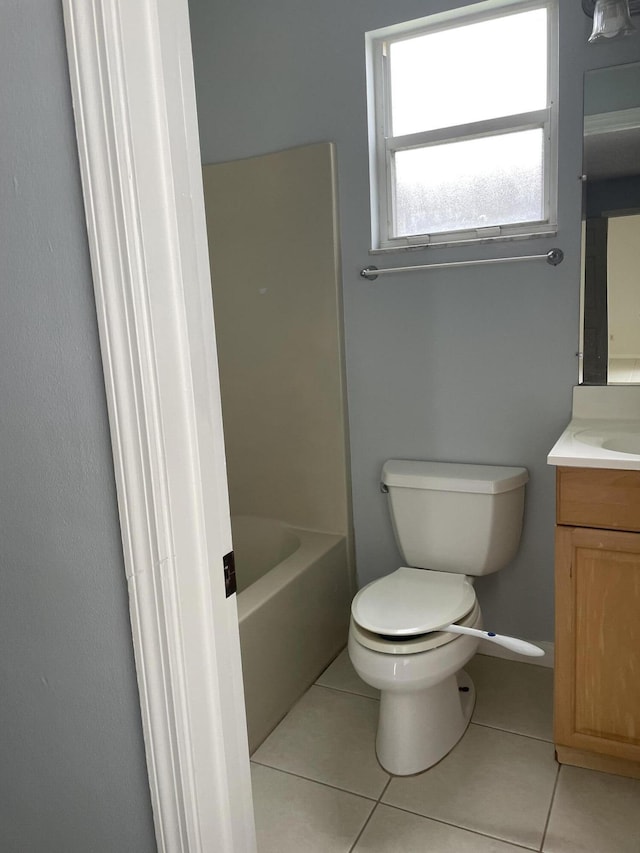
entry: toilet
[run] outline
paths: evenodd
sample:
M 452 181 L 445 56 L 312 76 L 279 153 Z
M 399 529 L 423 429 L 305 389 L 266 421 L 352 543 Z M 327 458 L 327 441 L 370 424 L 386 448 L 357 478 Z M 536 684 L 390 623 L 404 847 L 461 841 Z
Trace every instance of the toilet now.
M 389 459 L 383 466 L 381 489 L 386 493 L 396 540 L 406 565 L 362 588 L 352 601 L 348 648 L 351 663 L 362 680 L 381 691 L 376 750 L 380 765 L 393 775 L 409 775 L 424 771 L 445 756 L 465 733 L 474 707 L 475 689 L 463 667 L 476 654 L 479 638 L 440 630 L 447 625 L 482 628 L 482 617 L 472 578 L 501 570 L 513 559 L 520 543 L 527 472 L 526 468 Z

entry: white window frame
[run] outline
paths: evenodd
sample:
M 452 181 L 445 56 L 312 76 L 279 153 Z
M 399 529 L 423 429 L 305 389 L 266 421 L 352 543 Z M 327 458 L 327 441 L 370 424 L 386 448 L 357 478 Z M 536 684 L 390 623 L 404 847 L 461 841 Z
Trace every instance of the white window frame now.
M 487 0 L 478 4 L 377 30 L 366 34 L 372 241 L 372 252 L 432 246 L 442 246 L 552 235 L 557 232 L 557 179 L 558 19 L 557 0 Z M 388 62 L 389 44 L 418 36 L 541 8 L 547 8 L 547 108 L 535 111 L 395 137 L 391 135 L 390 71 Z M 545 139 L 543 189 L 543 220 L 536 222 L 513 223 L 469 230 L 394 237 L 395 209 L 395 188 L 394 159 L 396 152 L 448 142 L 464 141 L 503 133 L 543 128 Z

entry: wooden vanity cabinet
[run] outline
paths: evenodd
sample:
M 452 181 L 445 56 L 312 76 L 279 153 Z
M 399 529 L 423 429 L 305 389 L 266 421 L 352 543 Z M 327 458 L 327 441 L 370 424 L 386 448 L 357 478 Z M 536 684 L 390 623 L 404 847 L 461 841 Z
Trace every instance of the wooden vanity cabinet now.
M 556 638 L 554 737 L 558 762 L 640 778 L 640 471 L 559 467 L 557 471 L 556 580 Z

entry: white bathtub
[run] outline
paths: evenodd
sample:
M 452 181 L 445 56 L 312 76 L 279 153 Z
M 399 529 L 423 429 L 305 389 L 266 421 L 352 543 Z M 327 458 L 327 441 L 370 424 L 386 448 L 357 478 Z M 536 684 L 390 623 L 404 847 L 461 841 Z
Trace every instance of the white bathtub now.
M 347 642 L 351 589 L 346 537 L 295 528 L 274 520 L 247 516 L 236 516 L 232 522 L 238 593 L 238 605 L 243 672 L 250 752 L 255 750 L 320 673 Z

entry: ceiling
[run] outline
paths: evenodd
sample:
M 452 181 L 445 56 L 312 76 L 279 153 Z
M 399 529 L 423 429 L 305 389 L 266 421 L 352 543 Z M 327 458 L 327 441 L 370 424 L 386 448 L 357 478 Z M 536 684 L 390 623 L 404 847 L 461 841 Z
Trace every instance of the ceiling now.
M 588 180 L 599 180 L 640 174 L 640 126 L 621 130 L 612 130 L 600 133 L 589 133 L 584 139 L 583 171 Z

